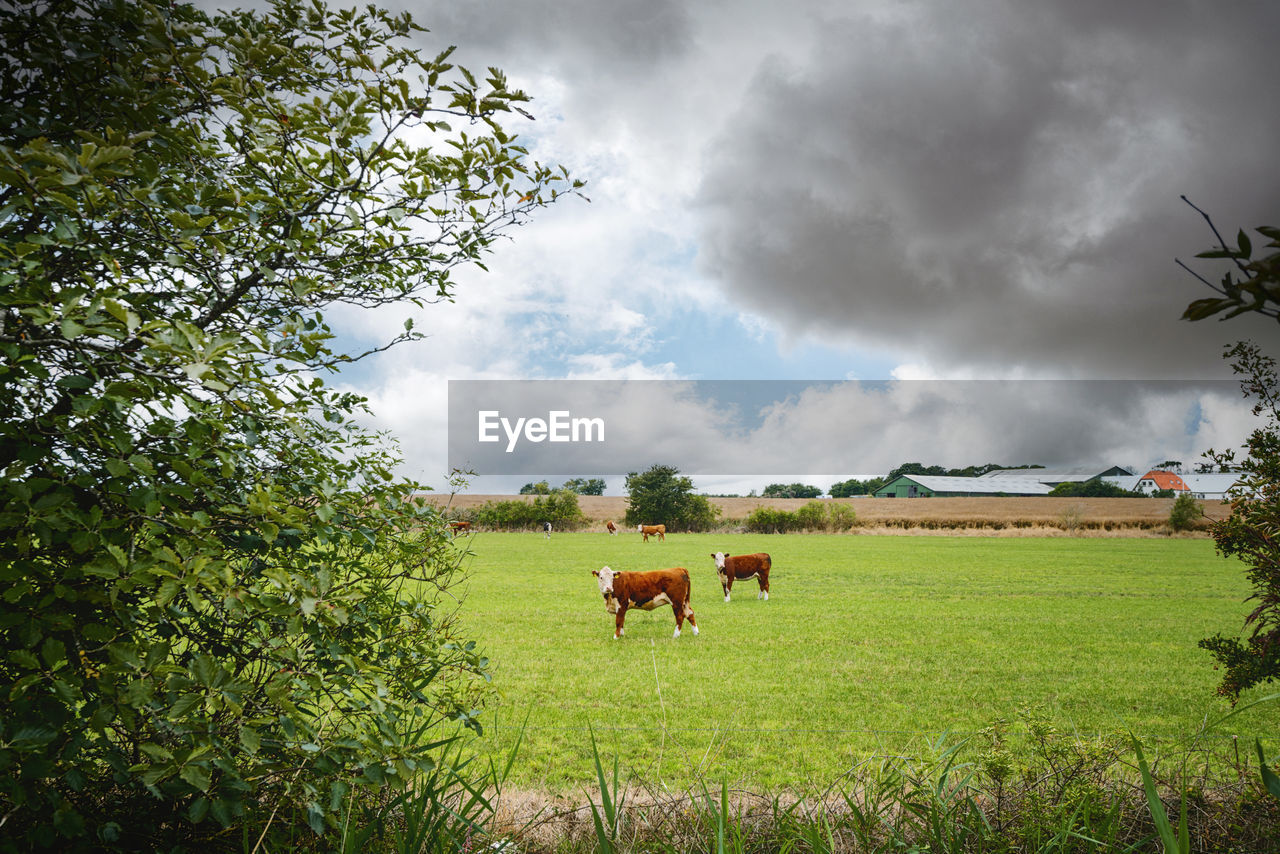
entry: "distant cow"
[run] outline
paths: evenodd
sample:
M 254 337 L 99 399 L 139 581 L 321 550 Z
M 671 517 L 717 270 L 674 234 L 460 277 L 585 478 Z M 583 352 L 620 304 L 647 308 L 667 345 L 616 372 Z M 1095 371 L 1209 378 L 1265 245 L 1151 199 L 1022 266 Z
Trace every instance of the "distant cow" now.
M 543 528 L 544 534 L 546 539 L 550 539 L 551 535 L 552 528 L 552 524 L 548 521 L 543 523 Z
M 643 541 L 647 542 L 650 535 L 656 535 L 660 541 L 665 541 L 665 524 L 653 525 L 648 525 L 638 524 L 637 529 L 643 536 Z
M 606 521 L 606 529 L 610 535 L 617 535 L 617 527 L 613 521 Z
M 671 605 L 675 616 L 676 628 L 672 638 L 679 638 L 684 620 L 688 619 L 695 636 L 699 633 L 690 603 L 691 584 L 688 571 L 682 567 L 649 571 L 614 571 L 607 566 L 591 573 L 597 578 L 599 589 L 604 598 L 607 611 L 616 615 L 614 640 L 622 636 L 625 614 L 630 607 L 648 611 L 663 605 Z
M 452 521 L 448 523 L 451 533 L 455 536 L 461 533 L 468 533 L 471 531 L 472 523 L 467 521 Z
M 725 602 L 729 602 L 731 589 L 735 580 L 757 578 L 759 586 L 758 599 L 768 600 L 769 582 L 769 574 L 771 567 L 771 557 L 765 553 L 732 556 L 718 552 L 711 555 L 715 563 L 725 596 Z

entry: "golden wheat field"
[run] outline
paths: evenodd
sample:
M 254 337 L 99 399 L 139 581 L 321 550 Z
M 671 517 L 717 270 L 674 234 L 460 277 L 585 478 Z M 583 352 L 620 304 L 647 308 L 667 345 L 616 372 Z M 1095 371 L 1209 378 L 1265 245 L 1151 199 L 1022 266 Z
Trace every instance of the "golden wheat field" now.
M 853 507 L 859 523 L 853 532 L 861 534 L 942 531 L 957 532 L 1053 534 L 1057 533 L 1128 534 L 1158 531 L 1167 524 L 1173 498 L 979 497 L 940 497 L 907 499 L 863 498 L 818 499 Z M 737 498 L 710 498 L 725 523 L 743 519 L 758 507 L 795 511 L 810 499 Z M 602 530 L 605 522 L 613 519 L 620 527 L 629 502 L 626 496 L 579 496 L 579 505 L 591 524 L 589 530 Z M 446 510 L 464 511 L 492 501 L 532 500 L 534 496 L 479 494 L 428 494 L 426 500 Z M 1216 500 L 1201 501 L 1206 523 L 1227 517 L 1230 506 Z

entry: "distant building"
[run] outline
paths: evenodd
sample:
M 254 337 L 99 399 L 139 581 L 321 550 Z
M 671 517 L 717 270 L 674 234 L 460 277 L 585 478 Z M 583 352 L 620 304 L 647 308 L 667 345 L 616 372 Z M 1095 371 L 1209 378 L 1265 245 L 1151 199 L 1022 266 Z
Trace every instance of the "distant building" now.
M 1190 489 L 1182 476 L 1165 470 L 1151 470 L 1139 478 L 1136 490 L 1148 494 L 1158 490 L 1171 490 L 1177 493 L 1191 493 Z
M 887 483 L 874 493 L 875 497 L 934 497 L 995 496 L 1036 496 L 1047 495 L 1058 485 L 1064 483 L 1085 482 L 1096 479 L 1112 479 L 1121 477 L 1137 480 L 1132 473 L 1119 465 L 1102 470 L 1091 468 L 1050 469 L 1041 468 L 995 470 L 976 477 L 959 477 L 904 474 Z
M 1132 477 L 1133 473 L 1121 466 L 1113 466 L 1104 470 L 1099 470 L 1095 468 L 1079 467 L 1060 469 L 1034 468 L 1030 469 L 997 469 L 980 476 L 980 479 L 995 478 L 1028 478 L 1037 482 L 1054 486 L 1068 482 L 1086 482 L 1097 478 L 1108 479 L 1115 477 Z
M 1052 490 L 1052 486 L 1038 482 L 1031 478 L 969 477 L 958 477 L 905 474 L 895 478 L 874 493 L 876 498 L 952 497 L 1007 496 L 1028 496 L 1047 495 Z
M 1181 475 L 1182 479 L 1193 496 L 1199 499 L 1223 499 L 1227 497 L 1227 491 L 1233 487 L 1240 477 L 1240 473 L 1211 473 L 1207 474 L 1199 474 Z

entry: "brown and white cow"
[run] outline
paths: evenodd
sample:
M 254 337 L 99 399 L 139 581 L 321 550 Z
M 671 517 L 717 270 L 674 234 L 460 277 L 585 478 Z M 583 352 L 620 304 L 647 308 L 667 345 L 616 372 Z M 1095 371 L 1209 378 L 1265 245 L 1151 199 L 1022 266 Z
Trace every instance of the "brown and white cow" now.
M 606 522 L 606 529 L 610 535 L 617 535 L 617 527 L 614 522 L 610 520 Z
M 638 524 L 637 527 L 638 532 L 642 533 L 644 542 L 647 542 L 650 535 L 656 535 L 660 541 L 665 541 L 665 524 L 651 525 Z
M 771 557 L 766 553 L 760 553 L 732 556 L 718 552 L 711 555 L 715 563 L 725 596 L 725 602 L 729 602 L 731 589 L 735 580 L 757 578 L 759 586 L 758 599 L 769 600 L 769 574 L 771 567 Z
M 615 640 L 623 635 L 625 614 L 629 608 L 637 608 L 648 611 L 664 605 L 671 605 L 675 616 L 676 628 L 672 638 L 680 637 L 684 619 L 688 619 L 695 636 L 699 633 L 693 611 L 690 606 L 691 584 L 688 572 L 684 567 L 647 571 L 614 571 L 606 566 L 591 572 L 596 578 L 608 612 L 615 615 Z
M 468 521 L 452 521 L 448 523 L 451 533 L 455 536 L 461 533 L 470 533 L 472 527 L 472 523 Z

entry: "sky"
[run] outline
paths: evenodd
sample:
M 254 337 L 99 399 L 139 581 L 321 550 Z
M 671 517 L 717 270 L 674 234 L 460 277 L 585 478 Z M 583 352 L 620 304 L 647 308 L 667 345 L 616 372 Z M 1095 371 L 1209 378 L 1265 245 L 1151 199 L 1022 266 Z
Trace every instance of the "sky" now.
M 486 266 L 458 272 L 454 303 L 331 314 L 344 343 L 378 345 L 395 334 L 409 315 L 428 336 L 350 367 L 335 381 L 370 398 L 371 425 L 400 439 L 406 476 L 441 487 L 447 475 L 445 440 L 449 380 L 896 380 L 907 396 L 920 380 L 1220 380 L 1231 376 L 1222 347 L 1243 337 L 1275 342 L 1275 322 L 1255 318 L 1189 323 L 1178 319 L 1188 302 L 1211 294 L 1173 261 L 1179 257 L 1216 281 L 1223 269 L 1192 257 L 1215 243 L 1206 223 L 1180 196 L 1209 212 L 1224 233 L 1280 222 L 1280 114 L 1273 87 L 1280 76 L 1280 5 L 1273 2 L 944 2 L 674 2 L 670 0 L 489 0 L 391 3 L 428 28 L 424 51 L 457 44 L 456 61 L 475 69 L 497 66 L 533 97 L 533 121 L 511 121 L 535 159 L 567 166 L 591 199 L 565 198 L 501 241 Z M 894 445 L 906 404 L 892 403 L 854 425 L 828 417 L 826 439 L 870 450 L 817 485 L 855 474 L 883 473 L 894 459 L 960 467 L 984 462 L 1139 466 L 1170 458 L 1193 460 L 1207 447 L 1240 444 L 1249 422 L 1239 402 L 1217 386 L 1201 395 L 1150 398 L 1139 383 L 1125 404 L 1105 395 L 1062 427 L 1072 438 L 1020 425 L 1017 411 L 975 418 L 979 403 L 960 394 Z M 796 431 L 774 435 L 774 446 L 803 457 L 823 409 L 789 412 Z M 696 482 L 711 491 L 744 491 L 775 481 L 729 471 Z M 706 428 L 707 410 L 668 412 L 665 428 L 676 434 Z M 499 490 L 515 481 L 478 478 L 471 491 Z

